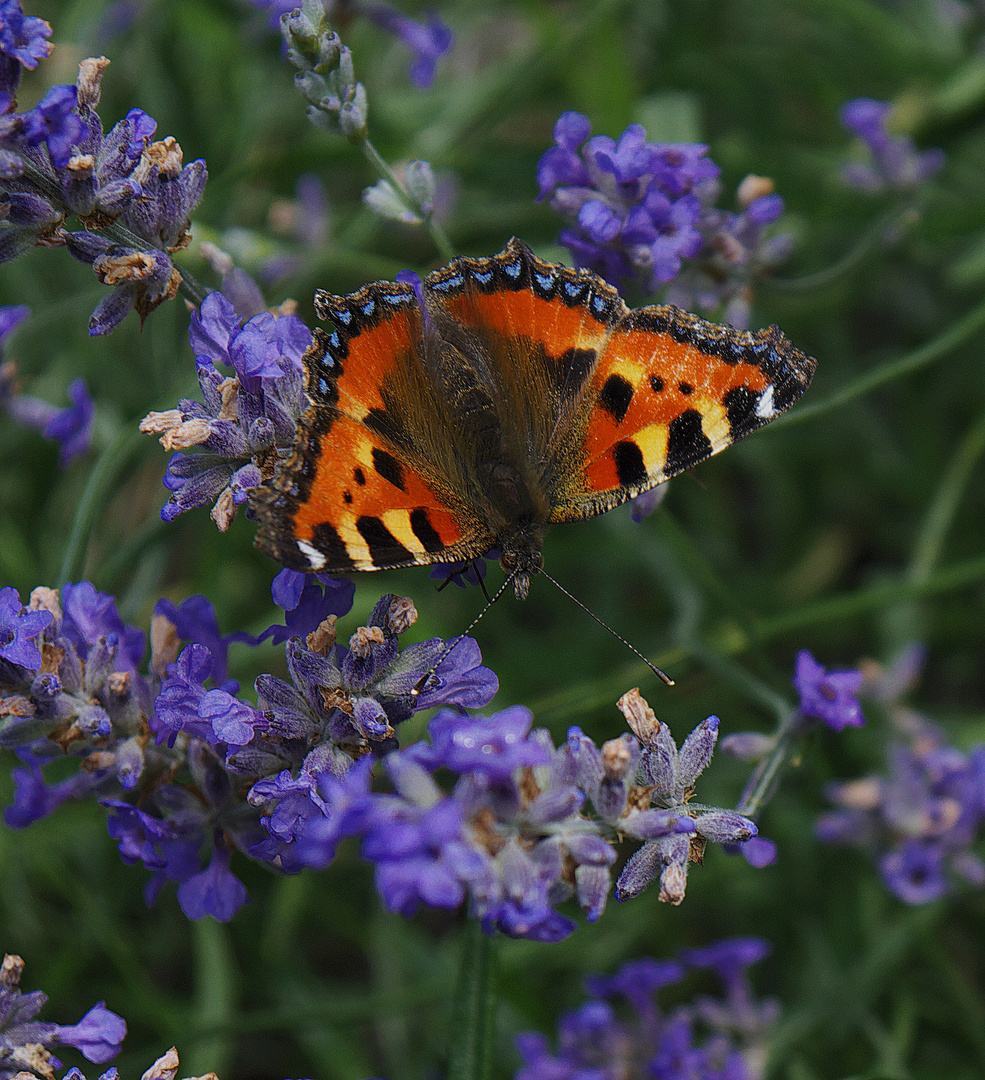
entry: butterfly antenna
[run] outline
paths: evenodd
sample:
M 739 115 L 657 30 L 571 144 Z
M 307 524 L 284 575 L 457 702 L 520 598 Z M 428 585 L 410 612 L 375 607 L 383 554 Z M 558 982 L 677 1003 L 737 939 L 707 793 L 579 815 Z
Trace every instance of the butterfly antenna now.
M 487 602 L 463 633 L 449 643 L 439 657 L 416 683 L 411 690 L 411 696 L 416 697 L 422 692 L 428 680 L 458 644 L 466 637 L 503 593 L 512 582 L 518 571 L 514 569 L 507 577 L 491 598 L 487 597 Z
M 667 674 L 657 667 L 635 647 L 605 622 L 588 607 L 574 596 L 540 567 L 539 573 L 549 580 L 554 586 L 584 611 L 595 621 L 629 649 L 633 653 L 646 664 L 649 669 L 668 686 L 674 686 L 674 682 Z

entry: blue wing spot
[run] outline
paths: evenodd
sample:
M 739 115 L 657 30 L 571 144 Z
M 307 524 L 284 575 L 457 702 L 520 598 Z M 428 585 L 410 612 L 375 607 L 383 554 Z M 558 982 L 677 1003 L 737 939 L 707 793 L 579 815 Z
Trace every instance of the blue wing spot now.
M 406 294 L 385 294 L 385 300 L 393 306 L 399 306 L 407 302 L 408 298 Z
M 511 263 L 508 263 L 503 266 L 504 273 L 509 277 L 515 280 L 519 278 L 522 272 L 522 266 L 519 260 L 517 260 Z
M 581 294 L 583 287 L 580 283 L 569 281 L 564 281 L 564 290 L 567 296 L 573 299 L 577 297 Z
M 375 310 L 376 305 L 374 300 L 370 300 L 360 309 L 365 316 L 371 316 Z
M 433 287 L 435 290 L 448 291 L 463 284 L 464 279 L 461 273 L 456 273 L 455 275 L 437 282 Z
M 329 346 L 334 349 L 338 349 L 341 345 L 341 339 L 337 331 L 333 331 L 329 337 Z
M 493 278 L 493 271 L 482 272 L 476 271 L 472 273 L 474 277 L 480 284 L 485 285 L 489 283 Z
M 331 312 L 331 318 L 340 322 L 344 325 L 348 325 L 352 319 L 352 315 L 346 308 L 340 308 Z
M 556 280 L 554 274 L 545 274 L 535 273 L 536 282 L 542 290 L 546 292 L 550 290 Z
M 320 392 L 325 395 L 328 395 L 332 385 L 330 380 L 323 376 L 319 376 L 317 385 Z

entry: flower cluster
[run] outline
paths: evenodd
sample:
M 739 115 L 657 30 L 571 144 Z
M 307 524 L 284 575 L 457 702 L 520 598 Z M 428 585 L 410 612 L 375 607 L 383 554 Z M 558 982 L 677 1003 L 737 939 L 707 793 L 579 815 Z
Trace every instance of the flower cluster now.
M 182 279 L 170 256 L 187 244 L 189 217 L 201 198 L 207 174 L 202 160 L 183 165 L 181 149 L 172 137 L 153 142 L 156 122 L 142 110 L 133 109 L 106 134 L 97 111 L 101 79 L 109 62 L 104 58 L 83 60 L 76 86 L 54 86 L 30 112 L 15 113 L 15 92 L 21 65 L 32 66 L 47 53 L 50 28 L 40 19 L 25 19 L 18 3 L 4 0 L 0 39 L 0 101 L 6 106 L 0 120 L 0 262 L 9 261 L 36 244 L 66 247 L 73 256 L 91 266 L 99 280 L 112 288 L 90 316 L 89 333 L 97 336 L 113 330 L 132 309 L 143 318 L 160 303 L 174 296 Z M 64 224 L 73 215 L 83 227 L 72 232 Z
M 212 516 L 221 531 L 227 528 L 252 489 L 271 477 L 280 449 L 292 446 L 303 402 L 301 357 L 311 341 L 311 332 L 293 312 L 277 315 L 264 311 L 242 324 L 234 305 L 221 293 L 211 291 L 191 318 L 190 336 L 203 401 L 181 400 L 177 409 L 147 414 L 139 430 L 159 435 L 164 448 L 177 451 L 168 462 L 163 482 L 172 493 L 162 510 L 163 520 L 170 521 L 186 510 L 213 503 Z M 225 375 L 216 365 L 231 368 L 233 375 Z M 199 447 L 201 452 L 186 454 L 180 451 Z
M 800 696 L 800 715 L 805 720 L 820 721 L 833 730 L 840 731 L 849 726 L 862 726 L 864 719 L 858 698 L 863 682 L 863 674 L 856 670 L 840 670 L 828 671 L 806 650 L 801 650 L 797 657 L 793 683 Z
M 297 837 L 297 851 L 309 866 L 332 857 L 341 834 L 331 818 L 344 822 L 344 834 L 362 837 L 362 856 L 375 864 L 377 890 L 388 908 L 410 916 L 422 905 L 455 908 L 467 901 L 470 914 L 488 930 L 552 943 L 568 936 L 577 925 L 555 908 L 573 896 L 590 922 L 600 917 L 606 905 L 618 843 L 624 838 L 643 843 L 616 884 L 620 900 L 636 895 L 658 876 L 662 899 L 678 904 L 683 897 L 688 858 L 698 858 L 707 840 L 738 843 L 755 834 L 755 825 L 731 811 L 689 805 L 695 779 L 711 757 L 717 732 L 715 718 L 701 724 L 678 751 L 665 726 L 658 723 L 635 690 L 621 704 L 641 738 L 626 734 L 599 747 L 577 728 L 570 729 L 566 742 L 557 748 L 545 730 L 531 730 L 531 712 L 515 705 L 486 718 L 444 709 L 429 722 L 429 740 L 387 755 L 382 764 L 393 789 L 389 794 L 369 795 L 365 776 L 352 770 L 343 783 L 324 773 L 317 788 L 333 813 L 306 826 Z M 438 782 L 439 773 L 455 779 L 449 793 Z
M 64 408 L 59 408 L 35 397 L 18 392 L 16 364 L 12 361 L 4 362 L 0 355 L 0 409 L 20 423 L 37 430 L 45 437 L 57 441 L 59 445 L 59 464 L 63 469 L 87 452 L 92 438 L 95 408 L 83 378 L 77 378 L 67 387 L 72 404 Z M 8 335 L 30 314 L 27 306 L 0 307 L 0 350 Z
M 985 745 L 976 745 L 967 752 L 949 744 L 945 734 L 933 721 L 899 704 L 896 687 L 904 688 L 911 680 L 899 678 L 902 668 L 913 668 L 911 652 L 887 674 L 871 677 L 866 688 L 886 709 L 897 739 L 888 747 L 886 773 L 828 785 L 827 796 L 837 806 L 817 821 L 817 834 L 823 841 L 864 847 L 874 854 L 886 887 L 902 901 L 913 904 L 932 902 L 951 892 L 959 880 L 979 888 L 985 885 L 985 862 L 971 850 L 985 831 Z
M 719 171 L 702 144 L 649 143 L 642 125 L 631 124 L 617 141 L 602 135 L 591 137 L 589 119 L 575 111 L 562 114 L 554 129 L 555 146 L 544 153 L 538 166 L 539 195 L 572 224 L 559 237 L 578 265 L 592 269 L 620 288 L 633 281 L 649 296 L 673 281 L 672 302 L 712 310 L 726 304 L 726 317 L 741 327 L 748 318 L 753 279 L 773 268 L 789 251 L 788 237 L 765 238 L 764 230 L 778 218 L 784 205 L 768 180 L 751 176 L 739 187 L 739 213 L 720 210 L 713 205 L 720 194 Z
M 102 1064 L 117 1055 L 127 1031 L 123 1018 L 107 1009 L 103 1001 L 93 1006 L 76 1025 L 63 1025 L 35 1019 L 47 1002 L 47 995 L 43 991 L 23 992 L 18 988 L 25 964 L 18 955 L 6 954 L 0 966 L 0 1080 L 6 1080 L 27 1074 L 48 1077 L 63 1064 L 51 1052 L 51 1047 L 68 1046 L 78 1049 L 88 1061 Z
M 862 141 L 869 153 L 870 160 L 851 162 L 845 165 L 842 175 L 846 183 L 862 191 L 877 193 L 886 191 L 907 192 L 915 190 L 936 174 L 944 164 L 943 150 L 935 149 L 919 152 L 910 137 L 892 134 L 888 128 L 893 108 L 890 104 L 869 98 L 859 98 L 847 102 L 841 112 L 842 125 Z
M 154 873 L 146 892 L 151 901 L 167 881 L 176 882 L 182 910 L 190 917 L 230 918 L 247 897 L 229 866 L 232 849 L 289 870 L 304 864 L 291 845 L 304 824 L 330 815 L 317 783 L 345 778 L 357 760 L 392 750 L 394 727 L 420 709 L 443 705 L 479 708 L 498 688 L 494 674 L 481 665 L 476 642 L 464 638 L 451 650 L 438 638 L 400 649 L 398 639 L 417 619 L 411 602 L 386 595 L 346 647 L 335 642 L 335 619 L 351 606 L 352 586 L 284 572 L 279 577 L 273 594 L 285 611 L 285 621 L 256 638 L 243 634 L 221 635 L 209 602 L 196 596 L 177 606 L 162 600 L 152 621 L 150 662 L 144 673 L 145 634 L 122 621 L 113 600 L 86 581 L 60 590 L 36 589 L 26 610 L 13 588 L 0 589 L 0 747 L 15 750 L 23 763 L 14 769 L 15 802 L 3 815 L 8 826 L 26 827 L 70 799 L 97 797 L 110 814 L 110 830 L 126 863 L 140 862 Z M 266 674 L 256 679 L 257 706 L 242 700 L 225 667 L 231 641 L 253 643 L 269 637 L 286 643 L 290 683 Z M 45 783 L 45 766 L 66 757 L 78 760 L 79 771 L 55 783 Z
M 364 86 L 355 80 L 352 54 L 329 24 L 322 0 L 302 0 L 300 8 L 282 16 L 281 26 L 289 61 L 298 69 L 295 79 L 296 86 L 309 103 L 307 117 L 314 125 L 332 133 L 341 134 L 358 143 L 365 140 L 367 128 L 367 99 Z
M 589 1001 L 562 1016 L 558 1025 L 556 1053 L 551 1051 L 548 1041 L 540 1033 L 524 1032 L 516 1040 L 523 1063 L 515 1080 L 579 1080 L 585 1076 L 658 1077 L 668 1080 L 757 1080 L 765 1074 L 765 1054 L 768 1035 L 780 1014 L 776 1000 L 756 1001 L 745 969 L 768 955 L 769 944 L 757 938 L 731 938 L 701 948 L 684 950 L 678 960 L 639 959 L 627 962 L 614 976 L 589 976 L 585 982 Z M 690 971 L 711 970 L 720 978 L 725 992 L 721 998 L 702 995 L 665 1012 L 655 998 L 663 988 L 681 983 Z

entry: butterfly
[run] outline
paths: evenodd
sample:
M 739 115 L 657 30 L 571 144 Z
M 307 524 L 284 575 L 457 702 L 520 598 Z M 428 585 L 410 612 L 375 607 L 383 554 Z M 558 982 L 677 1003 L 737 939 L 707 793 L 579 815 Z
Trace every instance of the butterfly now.
M 487 258 L 457 258 L 419 283 L 375 282 L 346 297 L 317 292 L 315 312 L 333 328 L 317 329 L 304 359 L 307 406 L 291 453 L 254 497 L 258 547 L 289 568 L 306 571 L 343 572 L 473 560 L 496 548 L 517 596 L 524 599 L 540 566 L 548 526 L 597 516 L 695 465 L 779 416 L 808 388 L 817 362 L 795 348 L 775 325 L 754 334 L 715 324 L 669 305 L 629 309 L 614 288 L 595 274 L 542 261 L 515 237 L 500 254 Z

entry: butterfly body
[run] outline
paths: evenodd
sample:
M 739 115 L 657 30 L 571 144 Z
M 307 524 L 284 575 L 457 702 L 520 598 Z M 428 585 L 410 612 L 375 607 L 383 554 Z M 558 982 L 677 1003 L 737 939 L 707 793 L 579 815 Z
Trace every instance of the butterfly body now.
M 591 272 L 545 263 L 514 239 L 501 254 L 485 259 L 460 258 L 425 278 L 420 298 L 411 284 L 377 282 L 345 297 L 317 294 L 316 310 L 334 329 L 318 331 L 305 359 L 305 386 L 309 401 L 293 451 L 254 501 L 259 547 L 292 569 L 340 572 L 474 559 L 495 547 L 521 598 L 540 566 L 547 527 L 599 514 L 685 470 L 771 420 L 790 405 L 809 384 L 816 362 L 794 348 L 776 327 L 750 334 L 707 322 L 668 305 L 629 310 L 613 288 Z

